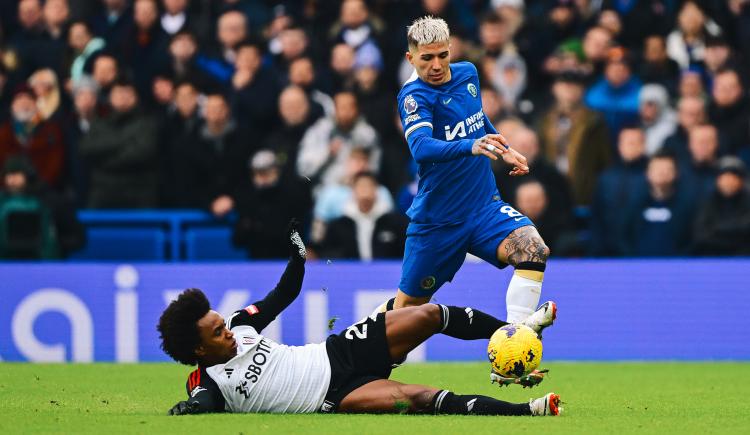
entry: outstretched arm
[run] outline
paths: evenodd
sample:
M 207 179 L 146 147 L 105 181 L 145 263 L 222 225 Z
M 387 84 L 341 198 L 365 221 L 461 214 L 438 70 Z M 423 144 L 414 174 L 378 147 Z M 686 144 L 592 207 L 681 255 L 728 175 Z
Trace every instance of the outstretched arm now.
M 260 332 L 297 298 L 300 293 L 305 271 L 306 249 L 298 230 L 299 222 L 293 219 L 289 225 L 287 240 L 289 247 L 290 257 L 286 268 L 276 287 L 272 290 L 261 300 L 256 302 L 241 310 L 237 311 L 229 317 L 227 324 L 229 329 L 241 325 L 252 326 L 256 331 Z
M 188 396 L 187 400 L 176 403 L 168 412 L 169 415 L 180 415 L 219 412 L 223 412 L 225 408 L 225 400 L 217 384 L 206 372 L 204 368 L 199 368 L 190 373 L 186 386 Z

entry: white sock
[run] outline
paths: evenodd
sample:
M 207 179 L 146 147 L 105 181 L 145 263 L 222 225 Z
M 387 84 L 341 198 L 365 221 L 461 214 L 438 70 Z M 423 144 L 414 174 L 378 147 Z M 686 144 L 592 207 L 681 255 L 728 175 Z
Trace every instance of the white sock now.
M 509 323 L 520 323 L 536 310 L 540 300 L 542 283 L 543 273 L 524 270 L 516 270 L 509 284 L 506 295 L 506 302 L 507 314 L 506 321 Z M 534 275 L 536 279 L 532 279 L 527 276 Z

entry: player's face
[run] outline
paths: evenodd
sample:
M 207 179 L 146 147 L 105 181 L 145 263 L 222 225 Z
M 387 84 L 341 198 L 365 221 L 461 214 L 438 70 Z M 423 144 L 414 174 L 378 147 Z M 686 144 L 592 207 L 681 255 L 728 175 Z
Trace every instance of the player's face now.
M 227 328 L 223 318 L 218 312 L 211 310 L 197 322 L 201 342 L 196 350 L 196 354 L 204 365 L 213 365 L 227 362 L 237 354 L 237 343 L 232 332 Z
M 450 70 L 449 66 L 450 60 L 450 46 L 448 42 L 437 43 L 422 45 L 410 50 L 406 54 L 407 59 L 415 68 L 419 77 L 428 84 L 435 85 L 440 85 L 450 80 Z

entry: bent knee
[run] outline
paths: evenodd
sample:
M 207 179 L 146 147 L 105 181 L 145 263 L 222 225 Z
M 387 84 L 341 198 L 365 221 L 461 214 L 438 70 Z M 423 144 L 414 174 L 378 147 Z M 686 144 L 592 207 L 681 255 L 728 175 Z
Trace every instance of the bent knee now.
M 423 412 L 429 408 L 435 395 L 437 390 L 433 388 L 419 385 L 403 385 L 399 390 L 399 394 L 401 399 L 402 407 L 407 403 L 409 412 L 419 413 Z

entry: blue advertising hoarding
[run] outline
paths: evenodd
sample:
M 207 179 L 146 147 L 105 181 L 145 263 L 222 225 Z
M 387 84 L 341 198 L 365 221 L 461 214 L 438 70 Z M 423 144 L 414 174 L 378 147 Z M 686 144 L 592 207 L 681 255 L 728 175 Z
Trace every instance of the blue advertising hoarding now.
M 549 263 L 541 300 L 555 299 L 561 308 L 557 324 L 544 335 L 544 358 L 559 360 L 750 360 L 750 344 L 746 332 L 746 307 L 750 306 L 750 260 L 679 259 L 671 260 L 556 260 Z M 184 287 L 203 288 L 215 308 L 224 315 L 257 300 L 275 285 L 285 266 L 284 262 L 221 264 L 0 264 L 0 359 L 7 361 L 162 361 L 168 358 L 161 352 L 155 326 L 163 309 Z M 376 306 L 395 293 L 400 274 L 400 262 L 353 263 L 335 262 L 309 262 L 301 296 L 263 334 L 291 345 L 319 341 L 367 315 Z M 437 303 L 470 306 L 502 318 L 505 314 L 505 290 L 513 269 L 498 270 L 484 263 L 468 263 L 434 296 Z M 437 335 L 410 355 L 412 360 L 480 360 L 485 358 L 485 341 L 465 342 Z

